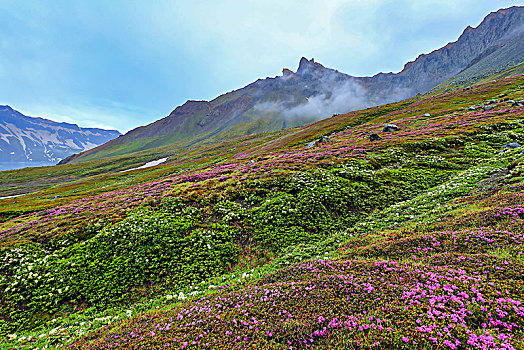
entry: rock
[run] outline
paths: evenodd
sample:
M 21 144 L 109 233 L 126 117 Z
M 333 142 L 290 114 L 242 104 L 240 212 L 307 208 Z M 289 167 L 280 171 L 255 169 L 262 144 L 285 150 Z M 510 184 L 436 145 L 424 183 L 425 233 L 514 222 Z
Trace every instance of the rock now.
M 318 143 L 326 143 L 331 142 L 331 140 L 329 136 L 321 136 L 318 141 Z
M 383 129 L 383 132 L 389 132 L 398 131 L 399 129 L 396 125 L 392 124 L 386 124 Z
M 346 126 L 345 129 L 348 130 L 352 128 L 351 126 Z
M 370 141 L 376 141 L 381 140 L 381 138 L 378 134 L 374 133 L 370 135 Z
M 510 104 L 514 104 L 516 102 L 513 100 L 507 100 L 506 103 Z
M 485 106 L 483 107 L 484 111 L 488 111 L 492 109 L 492 106 Z
M 506 144 L 501 147 L 504 149 L 516 149 L 521 147 L 521 145 L 520 144 L 515 142 L 511 142 L 511 143 Z
M 477 109 L 473 106 L 471 106 L 467 109 L 470 110 L 475 110 Z
M 250 163 L 255 163 L 255 161 L 254 160 L 250 160 Z
M 491 100 L 490 99 L 489 104 L 496 104 L 497 102 L 497 100 Z
M 312 148 L 316 145 L 316 141 L 312 141 L 304 148 L 308 149 Z
M 55 195 L 53 198 L 53 199 L 57 199 L 61 197 L 59 195 Z
M 464 88 L 463 91 L 471 90 L 471 86 L 468 86 Z
M 387 123 L 391 122 L 391 119 L 387 119 L 386 121 Z
M 424 116 L 425 117 L 430 117 L 431 115 L 429 113 L 425 113 Z
M 287 68 L 283 68 L 282 71 L 282 75 L 285 76 L 289 76 L 295 73 L 291 70 Z

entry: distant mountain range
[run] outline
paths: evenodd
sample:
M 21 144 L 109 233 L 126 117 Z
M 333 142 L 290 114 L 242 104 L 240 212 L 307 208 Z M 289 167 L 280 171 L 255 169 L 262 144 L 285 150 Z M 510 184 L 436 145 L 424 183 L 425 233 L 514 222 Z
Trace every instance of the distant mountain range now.
M 446 81 L 452 84 L 462 84 L 477 80 L 520 63 L 524 61 L 524 7 L 516 6 L 490 13 L 477 28 L 467 27 L 456 41 L 428 54 L 422 54 L 415 60 L 406 64 L 401 72 L 395 73 L 380 73 L 371 77 L 354 77 L 326 67 L 311 59 L 301 58 L 297 72 L 284 68 L 281 75 L 273 78 L 260 79 L 240 89 L 226 93 L 210 101 L 188 101 L 174 110 L 166 117 L 146 126 L 139 127 L 103 145 L 69 158 L 63 162 L 73 162 L 123 154 L 167 145 L 177 141 L 178 148 L 204 141 L 208 142 L 223 140 L 258 132 L 269 131 L 301 125 L 329 117 L 336 113 L 343 113 L 367 107 L 400 100 L 427 91 Z
M 0 162 L 58 162 L 76 152 L 85 151 L 102 144 L 121 135 L 119 131 L 94 128 L 81 128 L 75 124 L 61 123 L 42 118 L 35 118 L 24 115 L 9 106 L 0 106 Z

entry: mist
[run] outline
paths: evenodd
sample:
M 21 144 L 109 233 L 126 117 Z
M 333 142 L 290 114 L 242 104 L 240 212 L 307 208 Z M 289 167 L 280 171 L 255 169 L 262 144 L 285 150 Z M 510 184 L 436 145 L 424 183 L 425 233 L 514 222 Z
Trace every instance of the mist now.
M 347 112 L 364 108 L 370 105 L 366 97 L 366 91 L 357 82 L 347 81 L 342 84 L 334 87 L 327 93 L 323 93 L 305 98 L 305 103 L 293 107 L 282 111 L 283 116 L 287 118 L 297 118 L 302 117 L 322 119 L 337 114 L 347 113 Z
M 403 88 L 397 88 L 390 90 L 381 97 L 377 97 L 377 93 L 368 90 L 356 79 L 352 79 L 341 81 L 335 78 L 331 75 L 327 75 L 315 82 L 321 86 L 313 90 L 322 91 L 322 93 L 312 95 L 304 98 L 302 102 L 291 99 L 275 102 L 266 101 L 256 104 L 254 108 L 255 112 L 267 114 L 281 114 L 284 119 L 288 120 L 299 119 L 316 121 L 330 117 L 335 114 L 341 114 L 356 110 L 364 109 L 368 107 L 400 100 L 405 98 L 411 96 L 411 90 Z

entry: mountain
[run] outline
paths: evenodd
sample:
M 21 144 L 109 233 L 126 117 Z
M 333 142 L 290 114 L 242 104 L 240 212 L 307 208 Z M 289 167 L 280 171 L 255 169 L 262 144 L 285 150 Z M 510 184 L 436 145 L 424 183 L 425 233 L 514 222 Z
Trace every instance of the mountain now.
M 410 88 L 415 93 L 424 92 L 450 78 L 450 83 L 466 83 L 486 77 L 514 66 L 524 61 L 524 6 L 515 6 L 510 8 L 498 10 L 487 15 L 478 27 L 474 28 L 468 26 L 460 36 L 458 40 L 428 54 L 422 54 L 415 61 L 407 63 L 402 71 L 397 74 L 378 74 L 370 79 L 376 82 L 383 82 L 374 88 Z
M 35 118 L 26 116 L 7 105 L 0 107 L 0 162 L 21 162 L 32 161 L 39 162 L 44 161 L 57 162 L 76 152 L 81 152 L 102 144 L 120 135 L 119 131 L 94 128 L 82 128 L 75 124 L 61 123 L 42 118 Z
M 491 13 L 475 28 L 467 27 L 456 41 L 430 53 L 418 56 L 416 60 L 407 63 L 399 73 L 380 73 L 371 77 L 356 77 L 327 68 L 311 59 L 301 58 L 296 73 L 284 67 L 281 76 L 259 80 L 240 89 L 222 95 L 211 101 L 188 101 L 174 110 L 166 117 L 148 125 L 137 128 L 120 137 L 92 150 L 68 158 L 65 162 L 73 162 L 123 154 L 162 146 L 177 142 L 178 147 L 192 145 L 202 141 L 211 142 L 229 139 L 257 132 L 270 131 L 303 125 L 332 115 L 399 100 L 427 91 L 453 77 L 457 77 L 457 83 L 481 78 L 508 68 L 524 61 L 524 7 L 517 6 Z

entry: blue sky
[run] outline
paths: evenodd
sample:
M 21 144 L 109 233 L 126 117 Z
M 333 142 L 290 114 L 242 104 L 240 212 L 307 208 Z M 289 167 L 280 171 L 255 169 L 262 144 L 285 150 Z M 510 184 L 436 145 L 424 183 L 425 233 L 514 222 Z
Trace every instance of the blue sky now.
M 73 122 L 82 126 L 115 128 L 123 132 L 166 116 L 177 106 L 189 99 L 211 99 L 225 92 L 242 87 L 259 78 L 279 75 L 283 66 L 295 70 L 301 56 L 312 58 L 328 67 L 356 76 L 374 75 L 379 72 L 400 71 L 406 62 L 456 40 L 466 26 L 477 26 L 489 12 L 514 5 L 524 5 L 524 1 L 484 0 L 394 0 L 326 0 L 322 1 L 304 0 L 231 0 L 211 1 L 195 0 L 175 1 L 129 0 L 46 0 L 0 0 L 0 104 L 7 104 L 30 116 L 40 116 L 59 121 Z

